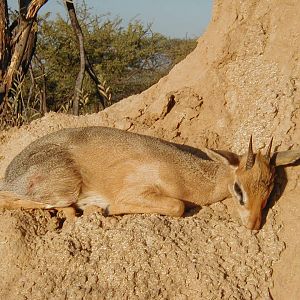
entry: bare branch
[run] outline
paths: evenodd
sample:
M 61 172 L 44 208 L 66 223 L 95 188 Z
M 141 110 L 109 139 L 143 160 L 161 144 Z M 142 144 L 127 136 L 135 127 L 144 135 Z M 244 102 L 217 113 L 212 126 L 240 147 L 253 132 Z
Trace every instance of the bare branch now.
M 36 18 L 37 13 L 39 10 L 48 0 L 31 0 L 33 1 L 28 1 L 30 2 L 27 9 L 26 17 L 27 21 L 28 19 L 32 19 Z
M 102 111 L 105 107 L 105 100 L 110 100 L 111 96 L 111 95 L 106 93 L 106 92 L 93 69 L 87 57 L 86 59 L 85 66 L 88 73 L 90 77 L 95 83 L 97 88 L 97 92 L 100 102 L 101 109 Z
M 34 55 L 34 57 L 42 73 L 41 75 L 36 78 L 42 78 L 42 88 L 41 90 L 37 84 L 36 85 L 39 90 L 41 96 L 40 99 L 40 111 L 41 115 L 43 115 L 48 111 L 46 98 L 46 73 L 45 68 L 43 63 L 37 55 Z
M 75 86 L 75 90 L 73 100 L 73 113 L 78 116 L 79 112 L 79 99 L 81 94 L 84 76 L 85 71 L 87 71 L 92 80 L 95 82 L 97 88 L 97 92 L 99 99 L 101 109 L 105 109 L 105 100 L 109 101 L 111 97 L 107 92 L 105 88 L 98 78 L 91 65 L 87 57 L 84 45 L 84 39 L 82 31 L 75 12 L 74 4 L 72 0 L 65 0 L 66 5 L 72 26 L 77 38 L 79 44 L 80 56 L 80 70 L 77 77 Z
M 73 114 L 78 115 L 79 115 L 79 101 L 80 95 L 82 88 L 85 70 L 85 57 L 86 57 L 84 45 L 84 40 L 81 28 L 77 18 L 75 10 L 73 1 L 69 0 L 66 0 L 65 2 L 73 29 L 78 40 L 79 45 L 80 57 L 80 70 L 77 76 L 73 101 Z

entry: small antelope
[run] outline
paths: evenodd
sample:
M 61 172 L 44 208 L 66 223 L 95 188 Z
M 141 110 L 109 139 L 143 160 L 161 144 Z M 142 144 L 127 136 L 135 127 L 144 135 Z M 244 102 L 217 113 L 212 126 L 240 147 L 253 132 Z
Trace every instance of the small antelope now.
M 20 208 L 35 208 L 56 209 L 67 208 L 84 210 L 90 206 L 103 208 L 108 215 L 134 213 L 157 213 L 177 217 L 183 216 L 186 204 L 207 205 L 232 196 L 236 199 L 242 223 L 250 229 L 260 229 L 262 211 L 272 190 L 274 182 L 275 166 L 293 163 L 300 158 L 300 151 L 294 150 L 274 153 L 271 157 L 272 139 L 265 153 L 253 153 L 251 137 L 248 152 L 244 155 L 239 155 L 226 151 L 206 149 L 202 152 L 190 147 L 175 144 L 156 138 L 105 127 L 88 127 L 80 128 L 64 129 L 41 138 L 32 143 L 13 159 L 6 171 L 4 180 L 0 189 L 0 207 L 9 209 Z

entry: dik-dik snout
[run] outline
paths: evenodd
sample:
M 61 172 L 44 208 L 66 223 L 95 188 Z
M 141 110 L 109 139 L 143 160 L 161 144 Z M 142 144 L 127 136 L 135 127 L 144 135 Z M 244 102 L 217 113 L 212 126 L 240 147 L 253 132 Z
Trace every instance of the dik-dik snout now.
M 263 210 L 265 207 L 270 194 L 272 189 L 271 185 L 269 191 L 266 191 L 266 192 L 265 196 L 261 196 L 255 195 L 251 198 L 251 196 L 245 196 L 243 201 L 240 200 L 240 196 L 235 195 L 238 207 L 238 211 L 243 225 L 249 229 L 252 230 L 259 230 L 261 227 L 261 225 Z

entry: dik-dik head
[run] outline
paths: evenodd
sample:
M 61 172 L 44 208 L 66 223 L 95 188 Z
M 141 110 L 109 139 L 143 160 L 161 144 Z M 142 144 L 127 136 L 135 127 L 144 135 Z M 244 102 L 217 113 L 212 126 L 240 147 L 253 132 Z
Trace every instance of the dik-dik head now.
M 242 222 L 249 229 L 257 230 L 261 228 L 262 211 L 266 205 L 266 204 L 274 185 L 274 181 L 275 169 L 277 166 L 289 164 L 294 162 L 300 158 L 300 151 L 290 150 L 291 151 L 276 152 L 271 155 L 272 139 L 265 153 L 261 153 L 261 150 L 254 154 L 252 144 L 252 136 L 249 143 L 248 153 L 240 155 L 225 151 L 214 151 L 207 154 L 214 160 L 221 161 L 231 167 L 233 171 L 233 180 L 230 180 L 229 189 L 235 199 Z

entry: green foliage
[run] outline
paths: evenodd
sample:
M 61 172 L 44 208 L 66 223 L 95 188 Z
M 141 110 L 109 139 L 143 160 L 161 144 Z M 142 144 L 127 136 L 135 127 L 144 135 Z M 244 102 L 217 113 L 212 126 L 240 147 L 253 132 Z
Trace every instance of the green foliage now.
M 158 33 L 153 32 L 150 25 L 146 26 L 137 20 L 131 22 L 124 27 L 121 18 L 109 19 L 105 16 L 94 16 L 82 1 L 84 5 L 77 7 L 77 15 L 84 37 L 85 48 L 88 59 L 99 80 L 95 80 L 94 72 L 90 72 L 94 78 L 93 82 L 85 73 L 83 88 L 79 92 L 79 105 L 80 113 L 92 113 L 100 110 L 99 99 L 99 92 L 106 98 L 106 105 L 110 105 L 130 95 L 141 92 L 156 82 L 163 76 L 168 73 L 171 68 L 196 47 L 196 40 L 170 39 Z M 13 84 L 9 86 L 7 100 L 0 107 L 0 129 L 23 124 L 42 116 L 45 112 L 50 110 L 68 113 L 72 112 L 75 83 L 80 67 L 80 60 L 77 37 L 74 33 L 69 21 L 59 16 L 53 19 L 48 14 L 38 20 L 38 41 L 28 74 L 24 78 L 24 74 L 12 77 Z M 18 14 L 10 12 L 11 21 L 18 17 Z M 98 84 L 97 88 L 94 81 Z
M 156 82 L 171 69 L 173 65 L 185 57 L 196 45 L 195 40 L 169 39 L 158 33 L 153 33 L 150 26 L 144 26 L 140 21 L 133 21 L 124 28 L 120 18 L 110 20 L 103 16 L 94 16 L 84 7 L 77 9 L 77 14 L 85 39 L 85 46 L 88 58 L 101 82 L 105 81 L 112 94 L 111 104 L 130 95 L 141 92 Z M 46 90 L 47 106 L 53 111 L 69 111 L 72 105 L 71 101 L 74 91 L 75 82 L 79 69 L 80 61 L 77 40 L 69 23 L 60 16 L 52 20 L 47 15 L 39 21 L 40 28 L 36 53 L 39 63 L 35 59 L 33 66 L 35 76 L 39 78 L 36 83 L 41 87 L 43 79 L 46 83 Z M 95 86 L 88 76 L 85 76 L 82 94 L 84 96 L 81 102 L 81 113 L 97 111 L 98 98 Z M 40 62 L 44 67 L 44 79 L 41 72 Z
M 171 68 L 196 47 L 196 41 L 191 39 L 170 39 L 158 33 L 152 32 L 151 25 L 146 26 L 136 20 L 123 27 L 121 18 L 109 19 L 105 16 L 94 16 L 82 1 L 84 5 L 77 7 L 77 16 L 84 36 L 84 40 L 87 57 L 95 72 L 100 82 L 98 90 L 93 81 L 85 74 L 83 88 L 80 92 L 79 106 L 81 114 L 97 112 L 100 108 L 99 101 L 99 92 L 107 98 L 106 105 L 110 105 L 130 95 L 141 92 L 155 83 L 163 76 L 168 73 Z M 38 41 L 30 69 L 24 80 L 23 76 L 16 76 L 13 85 L 10 89 L 9 98 L 5 106 L 0 107 L 1 112 L 0 123 L 0 129 L 23 124 L 41 116 L 49 110 L 67 113 L 72 113 L 73 98 L 75 83 L 80 67 L 80 60 L 77 37 L 74 33 L 69 21 L 59 16 L 53 19 L 49 14 L 39 18 Z M 14 18 L 18 16 L 10 12 L 10 17 Z

